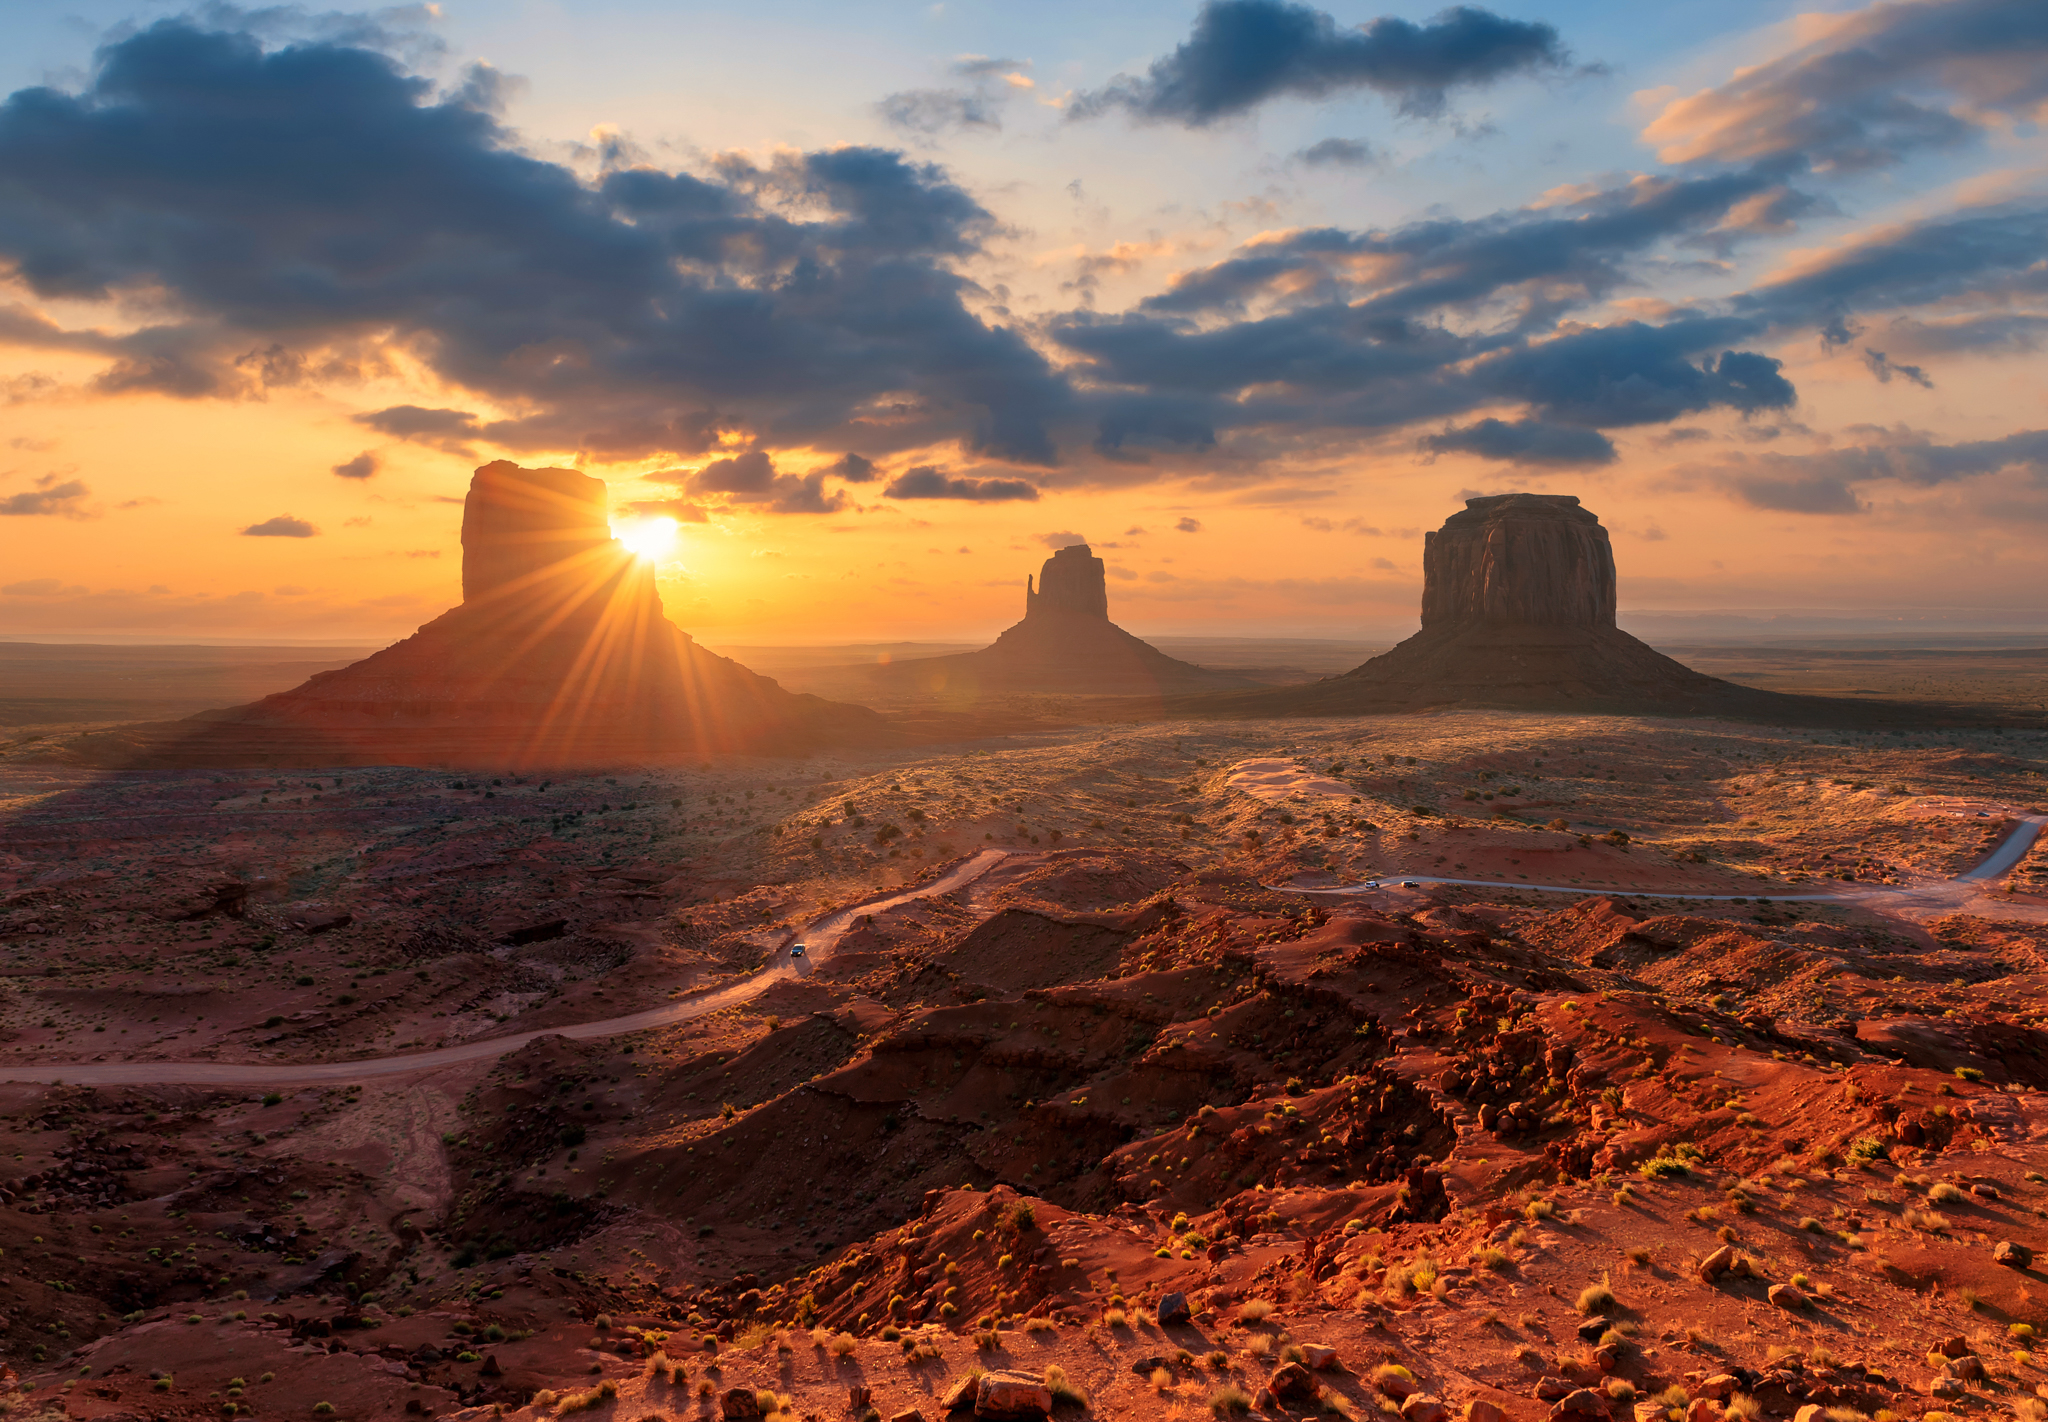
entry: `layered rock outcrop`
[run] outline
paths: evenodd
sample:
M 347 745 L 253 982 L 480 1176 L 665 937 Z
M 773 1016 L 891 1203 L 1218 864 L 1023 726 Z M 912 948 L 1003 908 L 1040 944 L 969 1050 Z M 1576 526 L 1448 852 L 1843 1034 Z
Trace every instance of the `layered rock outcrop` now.
M 1151 696 L 1253 686 L 1248 678 L 1205 669 L 1174 659 L 1109 621 L 1105 564 L 1086 544 L 1060 548 L 1044 563 L 1035 584 L 1027 577 L 1025 616 L 988 647 L 971 653 L 906 661 L 864 670 L 876 694 L 969 703 L 994 695 L 1042 694 Z
M 596 767 L 682 754 L 794 751 L 826 744 L 871 744 L 888 738 L 875 712 L 788 692 L 773 681 L 703 649 L 666 619 L 651 568 L 610 536 L 604 482 L 567 469 L 525 469 L 503 461 L 477 470 L 463 511 L 464 601 L 410 637 L 348 667 L 316 675 L 297 688 L 248 705 L 155 727 L 129 728 L 78 743 L 81 760 L 146 767 L 404 764 L 478 768 Z
M 1425 534 L 1422 624 L 1425 629 L 1452 624 L 1488 623 L 1533 626 L 1615 627 L 1617 573 L 1608 532 L 1575 496 L 1513 493 L 1469 499 L 1465 510 L 1448 518 L 1441 530 Z
M 1180 699 L 1169 709 L 1188 714 L 1287 715 L 1373 714 L 1458 706 L 1617 713 L 1710 714 L 1793 721 L 1838 720 L 1846 713 L 1867 714 L 1842 702 L 1759 691 L 1697 673 L 1616 627 L 1617 572 L 1607 532 L 1575 496 L 1513 493 L 1472 499 L 1425 540 L 1421 630 L 1389 651 L 1338 677 L 1285 689 Z

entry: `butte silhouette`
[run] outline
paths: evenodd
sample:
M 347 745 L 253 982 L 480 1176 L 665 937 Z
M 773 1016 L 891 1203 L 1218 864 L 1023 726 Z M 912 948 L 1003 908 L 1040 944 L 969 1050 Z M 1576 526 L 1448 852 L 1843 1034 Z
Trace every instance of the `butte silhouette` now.
M 1024 619 L 1003 632 L 991 646 L 969 653 L 905 661 L 865 669 L 865 676 L 877 694 L 965 700 L 1022 693 L 1146 696 L 1254 686 L 1248 678 L 1204 669 L 1172 658 L 1109 621 L 1104 562 L 1084 543 L 1058 549 L 1044 564 L 1035 584 L 1027 577 Z
M 1809 724 L 1924 722 L 1931 713 L 1955 720 L 1952 710 L 1760 691 L 1698 673 L 1617 628 L 1617 572 L 1608 532 L 1576 496 L 1516 493 L 1474 498 L 1425 539 L 1421 631 L 1343 675 L 1304 685 L 1244 693 L 1174 698 L 1165 709 L 1171 714 L 1260 716 L 1378 714 L 1456 707 L 1625 714 L 1703 715 Z
M 635 558 L 609 532 L 605 483 L 567 468 L 527 469 L 502 460 L 475 471 L 462 517 L 463 601 L 407 638 L 359 662 L 246 706 L 80 738 L 71 749 L 82 762 L 144 768 L 393 764 L 483 768 L 596 767 L 681 753 L 802 751 L 825 743 L 862 744 L 887 739 L 875 712 L 796 693 L 702 648 L 665 618 L 649 564 Z

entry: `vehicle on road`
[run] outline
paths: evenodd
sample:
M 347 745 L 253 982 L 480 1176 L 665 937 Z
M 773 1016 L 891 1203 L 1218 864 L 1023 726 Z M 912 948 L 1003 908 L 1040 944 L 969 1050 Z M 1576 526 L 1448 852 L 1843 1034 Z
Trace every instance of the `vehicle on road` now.
M 797 943 L 792 945 L 789 951 L 791 959 L 800 959 L 806 956 L 806 945 L 802 943 Z

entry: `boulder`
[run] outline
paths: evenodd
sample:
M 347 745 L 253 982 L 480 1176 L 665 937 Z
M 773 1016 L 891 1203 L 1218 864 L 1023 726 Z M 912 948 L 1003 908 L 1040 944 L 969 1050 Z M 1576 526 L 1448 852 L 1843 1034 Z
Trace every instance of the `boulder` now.
M 1593 1359 L 1596 1367 L 1602 1374 L 1611 1374 L 1617 1371 L 1620 1361 L 1620 1350 L 1612 1345 L 1606 1345 L 1594 1350 Z
M 941 1411 L 948 1413 L 973 1405 L 977 1399 L 980 1375 L 971 1373 L 955 1379 L 941 1396 L 939 1404 Z M 857 1399 L 850 1397 L 849 1404 L 851 1409 L 857 1412 L 869 1403 L 868 1389 L 862 1385 L 849 1390 L 860 1395 Z
M 1487 1399 L 1476 1398 L 1467 1401 L 1459 1413 L 1463 1422 L 1508 1422 L 1508 1414 L 1504 1409 Z
M 1190 1321 L 1191 1313 L 1186 1293 L 1172 1292 L 1161 1296 L 1156 1311 L 1156 1321 L 1160 1327 L 1186 1324 Z
M 1393 1366 L 1387 1366 L 1374 1371 L 1372 1378 L 1375 1388 L 1384 1395 L 1398 1402 L 1421 1390 L 1420 1385 L 1406 1369 Z
M 1738 1378 L 1728 1373 L 1718 1373 L 1705 1378 L 1694 1391 L 1701 1397 L 1717 1400 L 1726 1400 L 1740 1390 L 1742 1385 Z
M 1339 1363 L 1338 1351 L 1334 1348 L 1324 1345 L 1314 1344 L 1301 1344 L 1304 1364 L 1313 1371 L 1324 1371 L 1336 1368 Z
M 752 1388 L 736 1387 L 726 1391 L 720 1398 L 720 1416 L 730 1422 L 734 1419 L 758 1419 L 761 1415 L 758 1396 Z
M 1969 1339 L 1959 1334 L 1943 1340 L 1934 1349 L 1946 1357 L 1953 1358 L 1974 1354 L 1976 1350 Z
M 1579 1337 L 1586 1342 L 1595 1343 L 1608 1331 L 1610 1325 L 1606 1319 L 1597 1317 L 1585 1320 L 1578 1325 L 1576 1330 Z
M 1574 1385 L 1559 1377 L 1547 1375 L 1539 1378 L 1534 1386 L 1533 1395 L 1540 1400 L 1554 1402 L 1570 1394 L 1574 1389 Z
M 2027 1247 L 2009 1240 L 2000 1242 L 1994 1246 L 1991 1257 L 1993 1262 L 2017 1269 L 2025 1269 L 2031 1266 L 2033 1252 Z
M 1713 1399 L 1705 1397 L 1695 1397 L 1688 1406 L 1686 1412 L 1686 1422 L 1722 1422 L 1724 1413 L 1719 1403 Z
M 1561 1419 L 1590 1417 L 1603 1419 L 1609 1416 L 1605 1394 L 1586 1388 L 1579 1388 L 1569 1393 L 1554 1405 L 1549 1415 L 1554 1422 L 1561 1422 Z
M 1320 1393 L 1319 1386 L 1304 1366 L 1294 1361 L 1283 1364 L 1273 1372 L 1266 1382 L 1266 1387 L 1280 1402 L 1313 1403 Z M 1404 1398 L 1416 1395 L 1412 1389 Z
M 1404 1422 L 1449 1422 L 1451 1411 L 1441 1400 L 1427 1393 L 1416 1393 L 1405 1399 L 1400 1410 Z
M 867 1408 L 870 1404 L 872 1399 L 871 1389 L 867 1385 L 856 1384 L 849 1387 L 849 1409 L 857 1412 Z M 968 1383 L 968 1391 L 971 1399 L 972 1384 Z
M 1771 1286 L 1767 1291 L 1767 1300 L 1775 1307 L 1789 1311 L 1805 1311 L 1811 1308 L 1810 1298 L 1801 1290 L 1788 1282 Z
M 1821 1422 L 1826 1410 L 1822 1405 L 1809 1403 L 1800 1407 L 1794 1415 L 1794 1422 Z
M 1714 1283 L 1734 1266 L 1737 1252 L 1733 1246 L 1724 1244 L 1704 1258 L 1698 1267 L 1699 1276 L 1704 1283 Z
M 1039 1378 L 1027 1373 L 1011 1371 L 985 1373 L 980 1379 L 975 1398 L 975 1416 L 997 1418 L 1028 1418 L 1050 1415 L 1053 1403 L 1050 1388 Z
M 1966 1395 L 1966 1387 L 1960 1379 L 1943 1373 L 1931 1379 L 1928 1384 L 1928 1392 L 1933 1397 L 1945 1400 L 1953 1400 L 1961 1398 Z
M 902 1410 L 892 1416 L 888 1422 L 926 1422 L 923 1413 L 915 1407 Z
M 1651 1400 L 1639 1400 L 1633 1404 L 1633 1414 L 1634 1422 L 1667 1422 L 1667 1409 L 1664 1404 L 1653 1399 Z
M 1966 1355 L 1951 1360 L 1946 1366 L 1946 1371 L 1956 1377 L 1969 1381 L 1982 1381 L 1986 1375 L 1984 1366 L 1980 1358 L 1974 1355 Z

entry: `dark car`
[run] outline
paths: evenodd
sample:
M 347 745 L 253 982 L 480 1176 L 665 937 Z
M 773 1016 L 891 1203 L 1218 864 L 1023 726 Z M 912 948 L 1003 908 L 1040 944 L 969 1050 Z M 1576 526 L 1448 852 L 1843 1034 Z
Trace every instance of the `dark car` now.
M 796 943 L 791 946 L 789 951 L 791 959 L 799 959 L 804 957 L 806 953 L 806 945 L 802 943 Z

